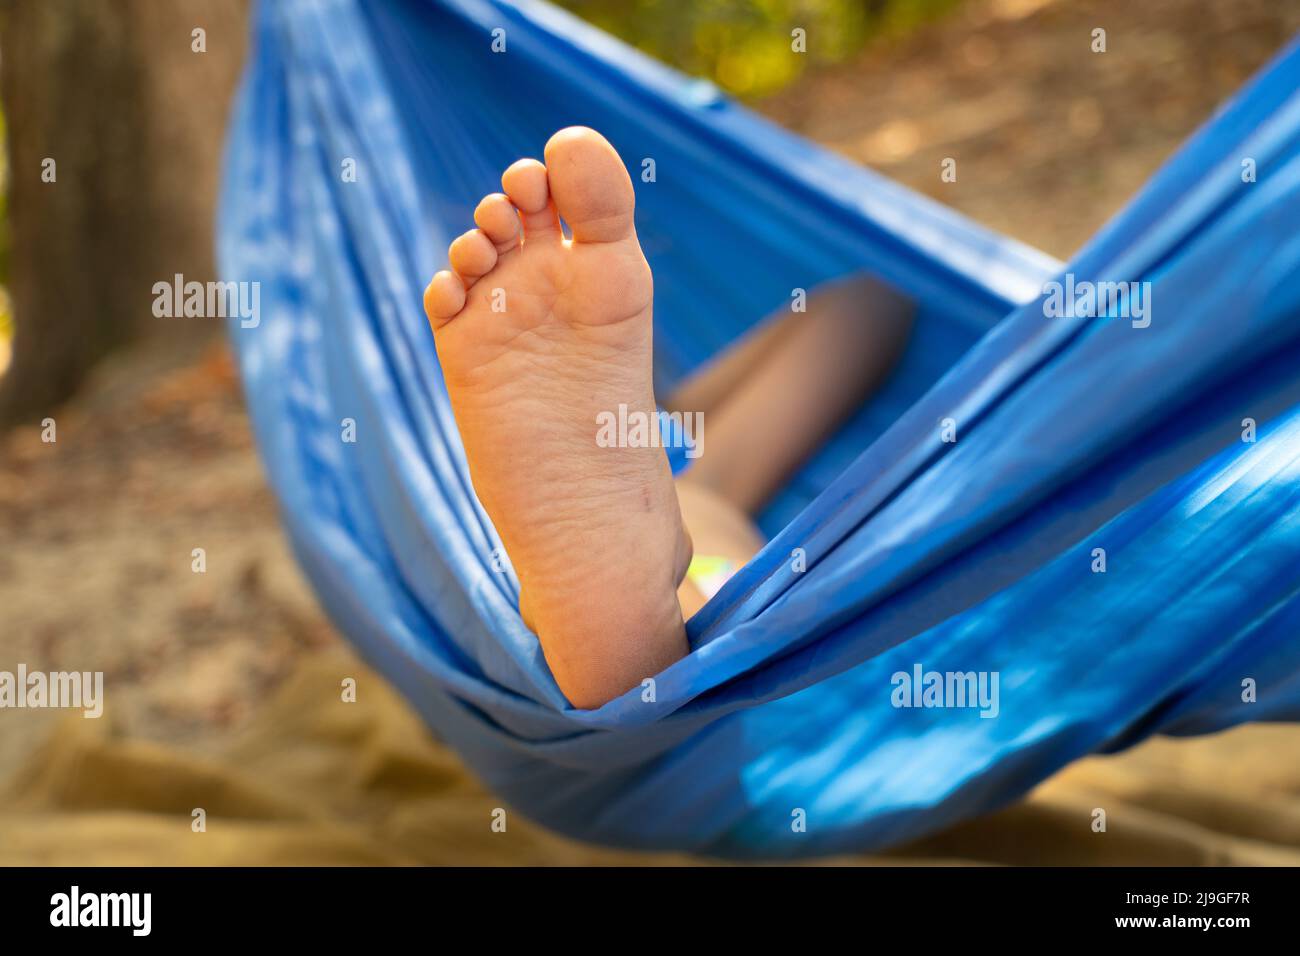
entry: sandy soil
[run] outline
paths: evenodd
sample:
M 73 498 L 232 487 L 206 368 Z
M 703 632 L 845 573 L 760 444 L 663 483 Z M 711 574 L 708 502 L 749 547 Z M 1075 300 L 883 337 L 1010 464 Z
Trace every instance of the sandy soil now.
M 160 371 L 155 355 L 127 355 L 106 368 L 76 406 L 55 414 L 57 442 L 44 443 L 39 429 L 21 429 L 9 435 L 0 458 L 0 593 L 4 624 L 0 669 L 25 661 L 30 669 L 102 670 L 114 694 L 113 717 L 133 733 L 195 743 L 239 725 L 304 652 L 338 641 L 300 577 L 279 527 L 275 502 L 263 480 L 230 358 L 223 345 L 215 345 L 198 364 Z M 0 734 L 0 777 L 35 741 L 31 735 Z M 195 548 L 204 548 L 206 571 L 193 571 Z M 29 710 L 21 727 L 33 727 Z
M 114 691 L 114 716 L 130 734 L 207 750 L 238 729 L 303 656 L 339 642 L 293 564 L 259 465 L 231 365 L 220 343 L 195 362 L 143 351 L 111 361 L 74 406 L 56 412 L 57 443 L 43 443 L 38 428 L 20 429 L 0 441 L 0 669 L 25 661 L 30 668 L 103 670 Z M 898 47 L 867 50 L 857 61 L 814 74 L 759 107 L 774 118 L 975 217 L 1059 256 L 1067 256 L 1113 213 L 1189 132 L 1300 27 L 1300 4 L 1258 0 L 1143 0 L 978 0 Z M 0 777 L 7 774 L 40 736 L 40 721 L 24 720 L 22 734 L 0 732 Z M 942 184 L 938 164 L 948 156 L 958 159 L 958 182 Z M 1107 29 L 1108 53 L 1090 53 L 1091 29 Z M 206 550 L 206 573 L 192 570 L 194 548 Z

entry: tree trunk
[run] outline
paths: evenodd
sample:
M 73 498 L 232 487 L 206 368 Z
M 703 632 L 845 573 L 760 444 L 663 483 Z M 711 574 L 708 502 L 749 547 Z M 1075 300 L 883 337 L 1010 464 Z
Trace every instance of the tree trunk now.
M 152 286 L 178 273 L 201 282 L 213 278 L 212 223 L 224 127 L 246 40 L 247 0 L 6 0 L 0 11 L 0 82 L 9 142 L 10 288 L 15 320 L 12 367 L 0 383 L 0 425 L 39 421 L 72 395 L 98 361 L 112 349 L 147 334 L 188 341 L 217 332 L 217 319 L 154 319 Z M 193 51 L 195 28 L 204 29 L 206 52 Z

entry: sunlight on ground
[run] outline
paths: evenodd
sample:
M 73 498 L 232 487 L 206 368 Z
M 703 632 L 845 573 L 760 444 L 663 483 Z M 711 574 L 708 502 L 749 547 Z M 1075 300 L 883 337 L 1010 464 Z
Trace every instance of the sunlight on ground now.
M 1008 20 L 1015 20 L 1024 18 L 1043 8 L 1053 5 L 1059 0 L 995 0 L 991 5 L 993 15 L 999 19 Z

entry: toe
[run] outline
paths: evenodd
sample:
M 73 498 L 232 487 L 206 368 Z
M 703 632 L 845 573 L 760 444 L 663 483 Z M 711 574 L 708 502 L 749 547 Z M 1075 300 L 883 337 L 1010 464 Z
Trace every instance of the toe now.
M 603 136 L 587 127 L 569 127 L 553 135 L 545 147 L 546 172 L 551 196 L 560 216 L 570 227 L 575 242 L 612 242 L 633 236 L 634 193 L 630 178 L 620 156 Z
M 424 304 L 428 318 L 435 331 L 452 318 L 463 308 L 466 300 L 466 289 L 461 279 L 451 271 L 444 270 L 435 274 L 424 293 Z
M 449 249 L 449 261 L 452 269 L 462 277 L 468 289 L 477 279 L 491 270 L 496 263 L 498 255 L 495 245 L 485 234 L 477 229 L 466 232 L 453 241 Z
M 525 242 L 538 239 L 558 239 L 561 235 L 559 222 L 554 203 L 550 199 L 546 168 L 535 159 L 521 159 L 510 166 L 502 175 L 503 189 L 510 200 L 518 209 L 522 218 Z
M 520 230 L 519 214 L 507 196 L 501 193 L 494 193 L 484 198 L 475 210 L 474 221 L 495 246 L 499 254 L 514 247 L 518 241 Z

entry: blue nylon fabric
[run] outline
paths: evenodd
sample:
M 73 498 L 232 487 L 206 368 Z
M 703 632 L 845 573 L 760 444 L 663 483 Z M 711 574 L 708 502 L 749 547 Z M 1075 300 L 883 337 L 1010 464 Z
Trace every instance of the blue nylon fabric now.
M 258 8 L 255 42 L 228 140 L 218 245 L 226 278 L 261 282 L 261 322 L 230 327 L 260 448 L 298 558 L 337 625 L 490 787 L 537 820 L 590 841 L 748 857 L 800 856 L 884 847 L 1005 804 L 1072 759 L 1162 733 L 1201 734 L 1252 719 L 1296 720 L 1300 705 L 1300 50 L 1289 48 L 1179 151 L 1141 194 L 1066 267 L 1077 280 L 1150 281 L 1150 327 L 1117 317 L 1045 318 L 1041 292 L 1063 266 L 799 139 L 544 3 L 489 0 L 291 0 Z M 574 711 L 561 696 L 517 610 L 517 582 L 473 493 L 420 303 L 423 286 L 507 163 L 540 150 L 550 132 L 578 122 L 602 129 L 630 164 L 638 190 L 638 229 L 656 277 L 656 384 L 666 389 L 803 288 L 855 269 L 877 273 L 920 302 L 916 335 L 894 379 L 795 478 L 762 518 L 774 540 L 689 623 L 692 653 L 656 677 L 653 702 L 635 691 L 595 711 Z M 1001 685 L 996 719 L 972 709 L 893 707 L 893 674 L 925 671 L 996 671 Z M 1243 418 L 1258 422 L 1257 441 L 1242 441 Z M 1242 702 L 1244 679 L 1257 681 L 1258 701 Z M 1095 548 L 1105 549 L 1107 572 L 1093 573 Z M 1242 182 L 1242 160 L 1253 160 L 1258 180 Z M 340 440 L 344 420 L 355 422 L 355 443 Z M 942 441 L 944 419 L 955 424 L 957 442 Z M 498 27 L 507 51 L 490 49 Z

